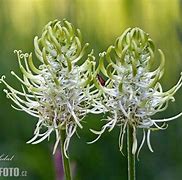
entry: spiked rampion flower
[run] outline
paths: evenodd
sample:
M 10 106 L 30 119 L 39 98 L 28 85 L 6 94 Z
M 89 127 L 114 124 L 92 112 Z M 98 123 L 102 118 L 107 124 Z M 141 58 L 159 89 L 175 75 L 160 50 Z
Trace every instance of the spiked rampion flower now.
M 152 119 L 153 115 L 166 109 L 170 100 L 175 101 L 173 96 L 182 85 L 182 75 L 177 84 L 172 88 L 166 92 L 163 92 L 162 87 L 159 81 L 163 74 L 165 60 L 163 52 L 159 49 L 158 51 L 161 58 L 160 66 L 155 70 L 151 72 L 151 67 L 153 63 L 155 50 L 154 45 L 148 34 L 138 28 L 129 28 L 117 39 L 114 46 L 110 46 L 107 51 L 100 54 L 100 58 L 99 65 L 95 73 L 95 84 L 98 90 L 98 95 L 95 101 L 100 103 L 94 103 L 91 112 L 94 113 L 108 112 L 107 118 L 105 119 L 107 122 L 100 131 L 90 130 L 99 136 L 90 143 L 95 142 L 105 131 L 107 128 L 110 132 L 115 126 L 120 126 L 119 147 L 122 152 L 125 131 L 128 124 L 133 130 L 133 138 L 132 153 L 134 154 L 140 151 L 146 139 L 149 149 L 153 152 L 150 142 L 150 134 L 151 130 L 157 130 L 166 128 L 166 122 L 177 118 L 182 115 L 182 113 L 170 118 L 164 119 Z M 137 138 L 136 136 L 138 128 L 143 129 L 143 138 L 139 147 L 138 148 Z M 98 74 L 105 79 L 104 85 L 97 77 Z M 147 137 L 145 136 L 147 131 Z
M 82 46 L 81 41 L 81 34 L 79 29 L 74 29 L 70 22 L 65 20 L 62 22 L 55 20 L 47 24 L 43 30 L 42 36 L 38 39 L 37 35 L 34 40 L 35 53 L 39 61 L 39 66 L 37 67 L 33 64 L 32 53 L 28 54 L 28 53 L 23 54 L 22 51 L 14 50 L 18 58 L 19 67 L 23 75 L 23 78 L 18 77 L 13 71 L 10 73 L 20 81 L 22 89 L 21 91 L 15 89 L 8 84 L 5 80 L 5 76 L 2 75 L 1 82 L 5 84 L 7 88 L 4 91 L 8 97 L 18 106 L 16 107 L 12 106 L 17 110 L 24 111 L 33 116 L 39 118 L 34 133 L 34 137 L 26 143 L 36 144 L 49 137 L 54 130 L 56 134 L 56 142 L 54 148 L 54 152 L 60 140 L 60 130 L 65 128 L 67 137 L 64 143 L 64 150 L 65 156 L 69 143 L 70 139 L 76 130 L 77 126 L 82 128 L 81 122 L 87 113 L 87 109 L 90 101 L 88 94 L 90 90 L 89 83 L 92 77 L 93 56 L 89 54 L 86 60 L 84 56 L 85 50 L 88 44 Z M 82 65 L 78 65 L 79 60 L 85 61 Z

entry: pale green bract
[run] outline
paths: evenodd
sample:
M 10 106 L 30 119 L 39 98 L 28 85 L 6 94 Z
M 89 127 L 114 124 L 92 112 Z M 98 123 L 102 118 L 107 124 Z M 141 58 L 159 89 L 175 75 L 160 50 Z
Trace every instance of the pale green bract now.
M 139 153 L 146 139 L 149 149 L 153 151 L 150 141 L 150 134 L 151 130 L 165 129 L 167 127 L 166 122 L 180 117 L 182 113 L 179 114 L 171 118 L 163 119 L 152 119 L 153 115 L 166 109 L 170 100 L 175 101 L 173 96 L 182 85 L 182 75 L 177 84 L 172 88 L 166 92 L 163 92 L 161 84 L 159 82 L 160 78 L 163 76 L 165 60 L 163 52 L 159 49 L 158 51 L 161 58 L 159 67 L 152 72 L 151 69 L 154 59 L 154 54 L 155 48 L 153 43 L 148 34 L 138 28 L 129 28 L 117 39 L 114 45 L 109 47 L 106 52 L 101 53 L 98 67 L 96 70 L 94 78 L 95 84 L 98 90 L 98 94 L 95 100 L 98 103 L 93 104 L 93 108 L 90 112 L 94 113 L 107 112 L 106 124 L 102 127 L 101 131 L 90 130 L 99 136 L 96 139 L 90 143 L 96 142 L 106 130 L 111 131 L 116 126 L 120 126 L 119 145 L 120 151 L 122 152 L 124 136 L 127 125 L 131 126 L 133 130 L 133 139 L 132 154 Z M 139 146 L 138 145 L 137 136 L 136 136 L 138 128 L 143 129 L 143 138 Z M 104 86 L 97 78 L 98 74 L 106 81 Z
M 23 111 L 33 116 L 39 118 L 34 132 L 34 137 L 26 143 L 36 144 L 48 138 L 54 130 L 56 134 L 56 140 L 53 153 L 55 151 L 61 137 L 59 131 L 62 129 L 66 129 L 66 139 L 64 143 L 64 152 L 67 157 L 67 151 L 70 139 L 75 132 L 77 127 L 82 128 L 81 122 L 86 115 L 87 114 L 91 99 L 89 93 L 90 89 L 89 84 L 92 78 L 92 70 L 94 65 L 92 53 L 86 57 L 84 56 L 88 43 L 83 46 L 81 40 L 81 34 L 79 29 L 75 29 L 68 21 L 64 20 L 61 22 L 57 20 L 48 23 L 43 30 L 42 35 L 39 39 L 36 35 L 34 39 L 34 46 L 36 55 L 40 65 L 36 67 L 33 62 L 32 57 L 32 53 L 28 54 L 28 53 L 23 54 L 22 51 L 14 50 L 18 58 L 19 67 L 22 73 L 23 77 L 18 77 L 12 70 L 11 74 L 17 78 L 21 82 L 22 91 L 17 90 L 10 86 L 5 80 L 5 76 L 2 76 L 1 81 L 8 88 L 3 90 L 9 98 L 16 104 L 16 108 L 13 104 L 14 108 L 18 110 Z M 81 60 L 82 64 L 78 65 L 78 60 Z

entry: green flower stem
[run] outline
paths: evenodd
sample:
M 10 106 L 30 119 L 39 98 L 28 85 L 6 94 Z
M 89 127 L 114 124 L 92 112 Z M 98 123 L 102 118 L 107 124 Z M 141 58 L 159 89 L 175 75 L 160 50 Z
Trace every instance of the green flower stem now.
M 127 128 L 127 151 L 128 167 L 128 180 L 136 180 L 135 171 L 135 155 L 133 154 L 132 153 L 133 137 L 133 129 L 128 123 Z
M 66 138 L 66 130 L 60 130 L 61 140 L 61 151 L 63 164 L 64 174 L 65 180 L 69 180 L 73 179 L 71 178 L 71 174 L 70 167 L 69 158 L 66 157 L 64 153 L 64 142 Z

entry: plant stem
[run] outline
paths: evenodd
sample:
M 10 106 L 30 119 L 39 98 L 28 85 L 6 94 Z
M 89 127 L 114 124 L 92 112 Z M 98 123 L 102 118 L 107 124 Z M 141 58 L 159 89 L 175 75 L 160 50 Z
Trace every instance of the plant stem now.
M 127 125 L 127 150 L 128 166 L 128 180 L 136 180 L 135 171 L 135 155 L 133 154 L 132 153 L 133 137 L 133 128 L 129 125 Z
M 64 174 L 65 180 L 71 180 L 72 178 L 71 177 L 70 166 L 69 159 L 65 156 L 64 151 L 64 142 L 66 138 L 66 131 L 64 130 L 60 130 L 61 138 L 60 142 L 61 140 L 61 151 L 63 164 Z

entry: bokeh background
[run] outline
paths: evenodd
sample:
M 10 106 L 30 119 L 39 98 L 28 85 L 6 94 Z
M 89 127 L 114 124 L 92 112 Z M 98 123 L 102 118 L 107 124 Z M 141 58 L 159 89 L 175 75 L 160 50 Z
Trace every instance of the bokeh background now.
M 139 27 L 150 34 L 157 47 L 164 51 L 166 58 L 166 64 L 164 77 L 161 81 L 165 91 L 173 86 L 179 78 L 179 75 L 182 70 L 182 0 L 0 0 L 0 75 L 6 74 L 9 83 L 19 87 L 18 81 L 9 74 L 11 70 L 18 72 L 17 58 L 13 51 L 15 49 L 21 49 L 25 52 L 33 52 L 33 39 L 35 35 L 40 35 L 43 27 L 48 21 L 56 19 L 62 20 L 64 18 L 70 21 L 81 30 L 85 42 L 89 42 L 91 47 L 95 48 L 95 55 L 107 49 L 124 30 L 129 27 Z M 52 148 L 54 140 L 53 134 L 49 142 L 45 141 L 37 145 L 29 145 L 25 142 L 32 137 L 33 131 L 36 123 L 36 119 L 22 112 L 18 112 L 11 108 L 10 101 L 6 99 L 5 95 L 2 91 L 4 86 L 0 84 L 0 155 L 4 154 L 15 155 L 13 161 L 9 162 L 0 161 L 0 167 L 17 167 L 28 172 L 27 177 L 17 178 L 15 179 L 30 180 L 55 180 L 55 171 L 52 153 Z M 87 129 L 91 127 L 96 129 L 100 128 L 98 121 L 95 116 L 88 116 L 84 125 L 84 131 L 78 131 L 81 138 L 75 136 L 72 140 L 70 146 L 70 157 L 75 176 L 73 180 L 126 180 L 127 170 L 126 164 L 128 159 L 119 152 L 118 145 L 118 135 L 119 131 L 116 127 L 111 133 L 105 133 L 99 141 L 92 145 L 87 145 L 86 142 L 92 140 L 95 136 Z M 164 131 L 160 131 L 152 133 L 152 143 L 155 153 L 151 153 L 145 145 L 140 154 L 140 160 L 137 164 L 137 179 L 142 180 L 182 180 L 182 118 L 169 123 L 168 129 Z M 173 116 L 182 110 L 181 104 L 182 100 L 182 89 L 180 89 L 176 95 L 176 103 L 169 103 L 169 108 L 164 112 L 157 115 L 159 118 Z M 7 179 L 13 179 L 12 177 L 0 178 L 0 180 Z M 158 62 L 158 56 L 156 56 L 156 65 Z

